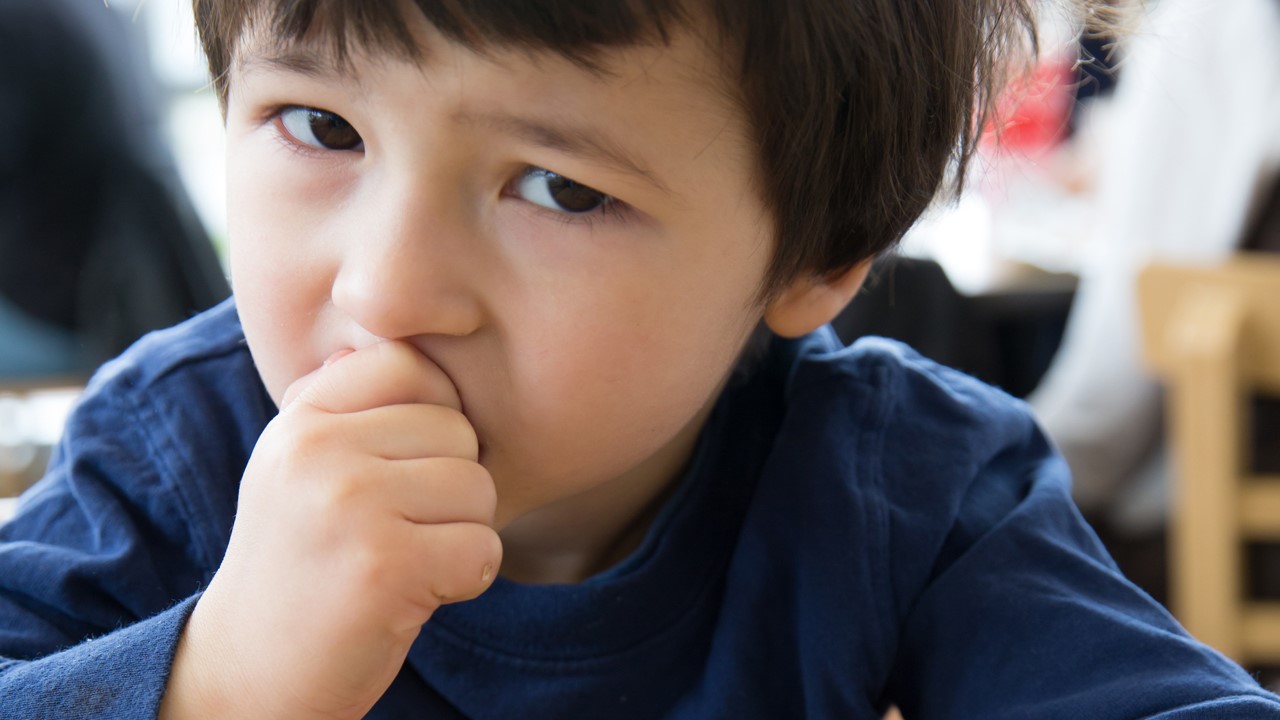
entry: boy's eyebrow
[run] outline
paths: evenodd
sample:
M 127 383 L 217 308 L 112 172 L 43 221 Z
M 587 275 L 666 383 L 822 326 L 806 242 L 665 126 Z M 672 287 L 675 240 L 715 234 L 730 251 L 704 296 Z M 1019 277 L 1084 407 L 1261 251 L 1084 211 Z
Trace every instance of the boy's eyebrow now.
M 454 121 L 468 125 L 480 125 L 544 147 L 569 154 L 576 155 L 627 174 L 639 176 L 664 193 L 672 194 L 670 188 L 642 163 L 633 157 L 616 143 L 589 128 L 578 126 L 570 127 L 561 125 L 557 127 L 525 117 L 503 113 L 482 113 L 460 112 L 453 115 Z
M 336 59 L 326 54 L 319 54 L 305 50 L 280 48 L 268 52 L 246 53 L 241 63 L 242 71 L 246 74 L 258 69 L 298 74 L 317 79 L 327 79 L 341 76 Z

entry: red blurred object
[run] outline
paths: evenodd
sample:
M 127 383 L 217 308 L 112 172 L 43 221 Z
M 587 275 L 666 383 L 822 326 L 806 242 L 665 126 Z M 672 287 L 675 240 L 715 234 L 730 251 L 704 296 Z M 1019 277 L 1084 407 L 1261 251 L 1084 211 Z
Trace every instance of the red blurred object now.
M 1067 137 L 1074 96 L 1073 86 L 1076 81 L 1073 61 L 1064 59 L 1042 61 L 1027 77 L 1010 85 L 998 100 L 995 113 L 985 129 L 982 144 L 988 151 L 1038 157 L 1055 148 Z

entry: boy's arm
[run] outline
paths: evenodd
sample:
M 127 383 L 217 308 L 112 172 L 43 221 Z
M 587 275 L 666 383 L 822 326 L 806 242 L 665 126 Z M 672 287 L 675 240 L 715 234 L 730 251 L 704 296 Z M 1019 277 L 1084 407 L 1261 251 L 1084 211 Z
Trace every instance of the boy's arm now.
M 153 717 L 337 717 L 340 713 L 313 706 L 329 702 L 360 717 L 393 679 L 422 623 L 440 603 L 469 598 L 486 588 L 499 567 L 500 545 L 491 527 L 493 483 L 475 460 L 475 435 L 458 411 L 429 404 L 443 390 L 420 387 L 435 366 L 403 344 L 384 343 L 319 374 L 324 391 L 309 391 L 259 440 L 248 472 L 231 436 L 199 439 L 199 434 L 242 425 L 214 417 L 227 408 L 195 401 L 190 392 L 95 393 L 76 411 L 50 473 L 26 496 L 15 519 L 0 529 L 0 717 L 148 718 Z
M 134 718 L 154 718 L 163 693 L 178 636 L 195 600 L 191 598 L 155 616 L 108 634 L 34 660 L 12 660 L 0 658 L 0 718 L 65 718 L 127 720 Z M 4 622 L 13 621 L 13 614 L 6 613 Z
M 89 398 L 76 412 L 46 477 L 25 496 L 15 517 L 0 529 L 0 718 L 68 717 L 111 718 L 155 717 L 180 629 L 193 605 L 192 595 L 202 584 L 207 563 L 175 488 L 161 481 L 161 474 L 142 450 L 148 447 L 147 427 L 131 408 L 102 395 Z
M 1086 718 L 1095 720 L 1139 718 L 1191 719 L 1280 718 L 1280 698 L 1264 691 L 1238 666 L 1190 637 L 1163 608 L 1122 576 L 1070 500 L 1066 468 L 1021 409 L 1011 403 L 982 432 L 1011 431 L 954 497 L 954 516 L 916 596 L 899 602 L 902 631 L 890 695 L 908 717 L 931 719 L 989 717 Z
M 223 556 L 235 513 L 239 480 L 257 437 L 275 409 L 262 389 L 229 305 L 179 328 L 150 336 L 96 373 L 71 415 L 44 478 L 23 496 L 14 518 L 0 526 L 0 718 L 154 718 L 165 688 L 178 638 L 198 593 L 207 586 Z

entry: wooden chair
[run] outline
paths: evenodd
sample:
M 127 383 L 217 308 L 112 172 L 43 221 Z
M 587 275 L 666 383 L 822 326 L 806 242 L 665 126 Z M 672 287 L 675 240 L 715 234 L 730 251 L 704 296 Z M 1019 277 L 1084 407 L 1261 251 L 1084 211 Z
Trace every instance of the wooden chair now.
M 1142 314 L 1143 342 L 1148 362 L 1167 385 L 1169 433 L 1174 471 L 1173 505 L 1169 540 L 1172 609 L 1191 634 L 1243 664 L 1280 664 L 1280 604 L 1247 598 L 1243 548 L 1248 541 L 1280 541 L 1280 476 L 1253 476 L 1247 451 L 1250 432 L 1249 402 L 1254 394 L 1280 394 L 1280 256 L 1242 252 L 1221 265 L 1209 267 L 1153 265 L 1140 274 L 1138 289 Z

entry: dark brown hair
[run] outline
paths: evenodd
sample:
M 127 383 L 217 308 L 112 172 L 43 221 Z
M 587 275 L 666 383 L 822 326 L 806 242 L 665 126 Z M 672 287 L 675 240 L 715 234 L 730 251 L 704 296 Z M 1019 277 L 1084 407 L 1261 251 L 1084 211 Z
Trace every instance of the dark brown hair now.
M 554 51 L 588 68 L 610 46 L 665 41 L 671 28 L 689 23 L 692 15 L 713 18 L 718 28 L 706 28 L 718 42 L 759 150 L 757 186 L 777 225 L 777 245 L 764 290 L 769 293 L 802 273 L 824 276 L 838 273 L 893 246 L 942 189 L 957 189 L 996 91 L 1003 85 L 1010 62 L 1029 57 L 1024 51 L 1035 46 L 1032 0 L 523 0 L 414 0 L 414 4 L 446 37 L 476 49 L 515 47 Z M 249 25 L 284 43 L 299 41 L 310 32 L 319 32 L 343 58 L 350 43 L 416 57 L 418 51 L 404 26 L 397 0 L 193 0 L 197 24 L 220 98 L 225 102 L 228 70 L 234 50 Z

